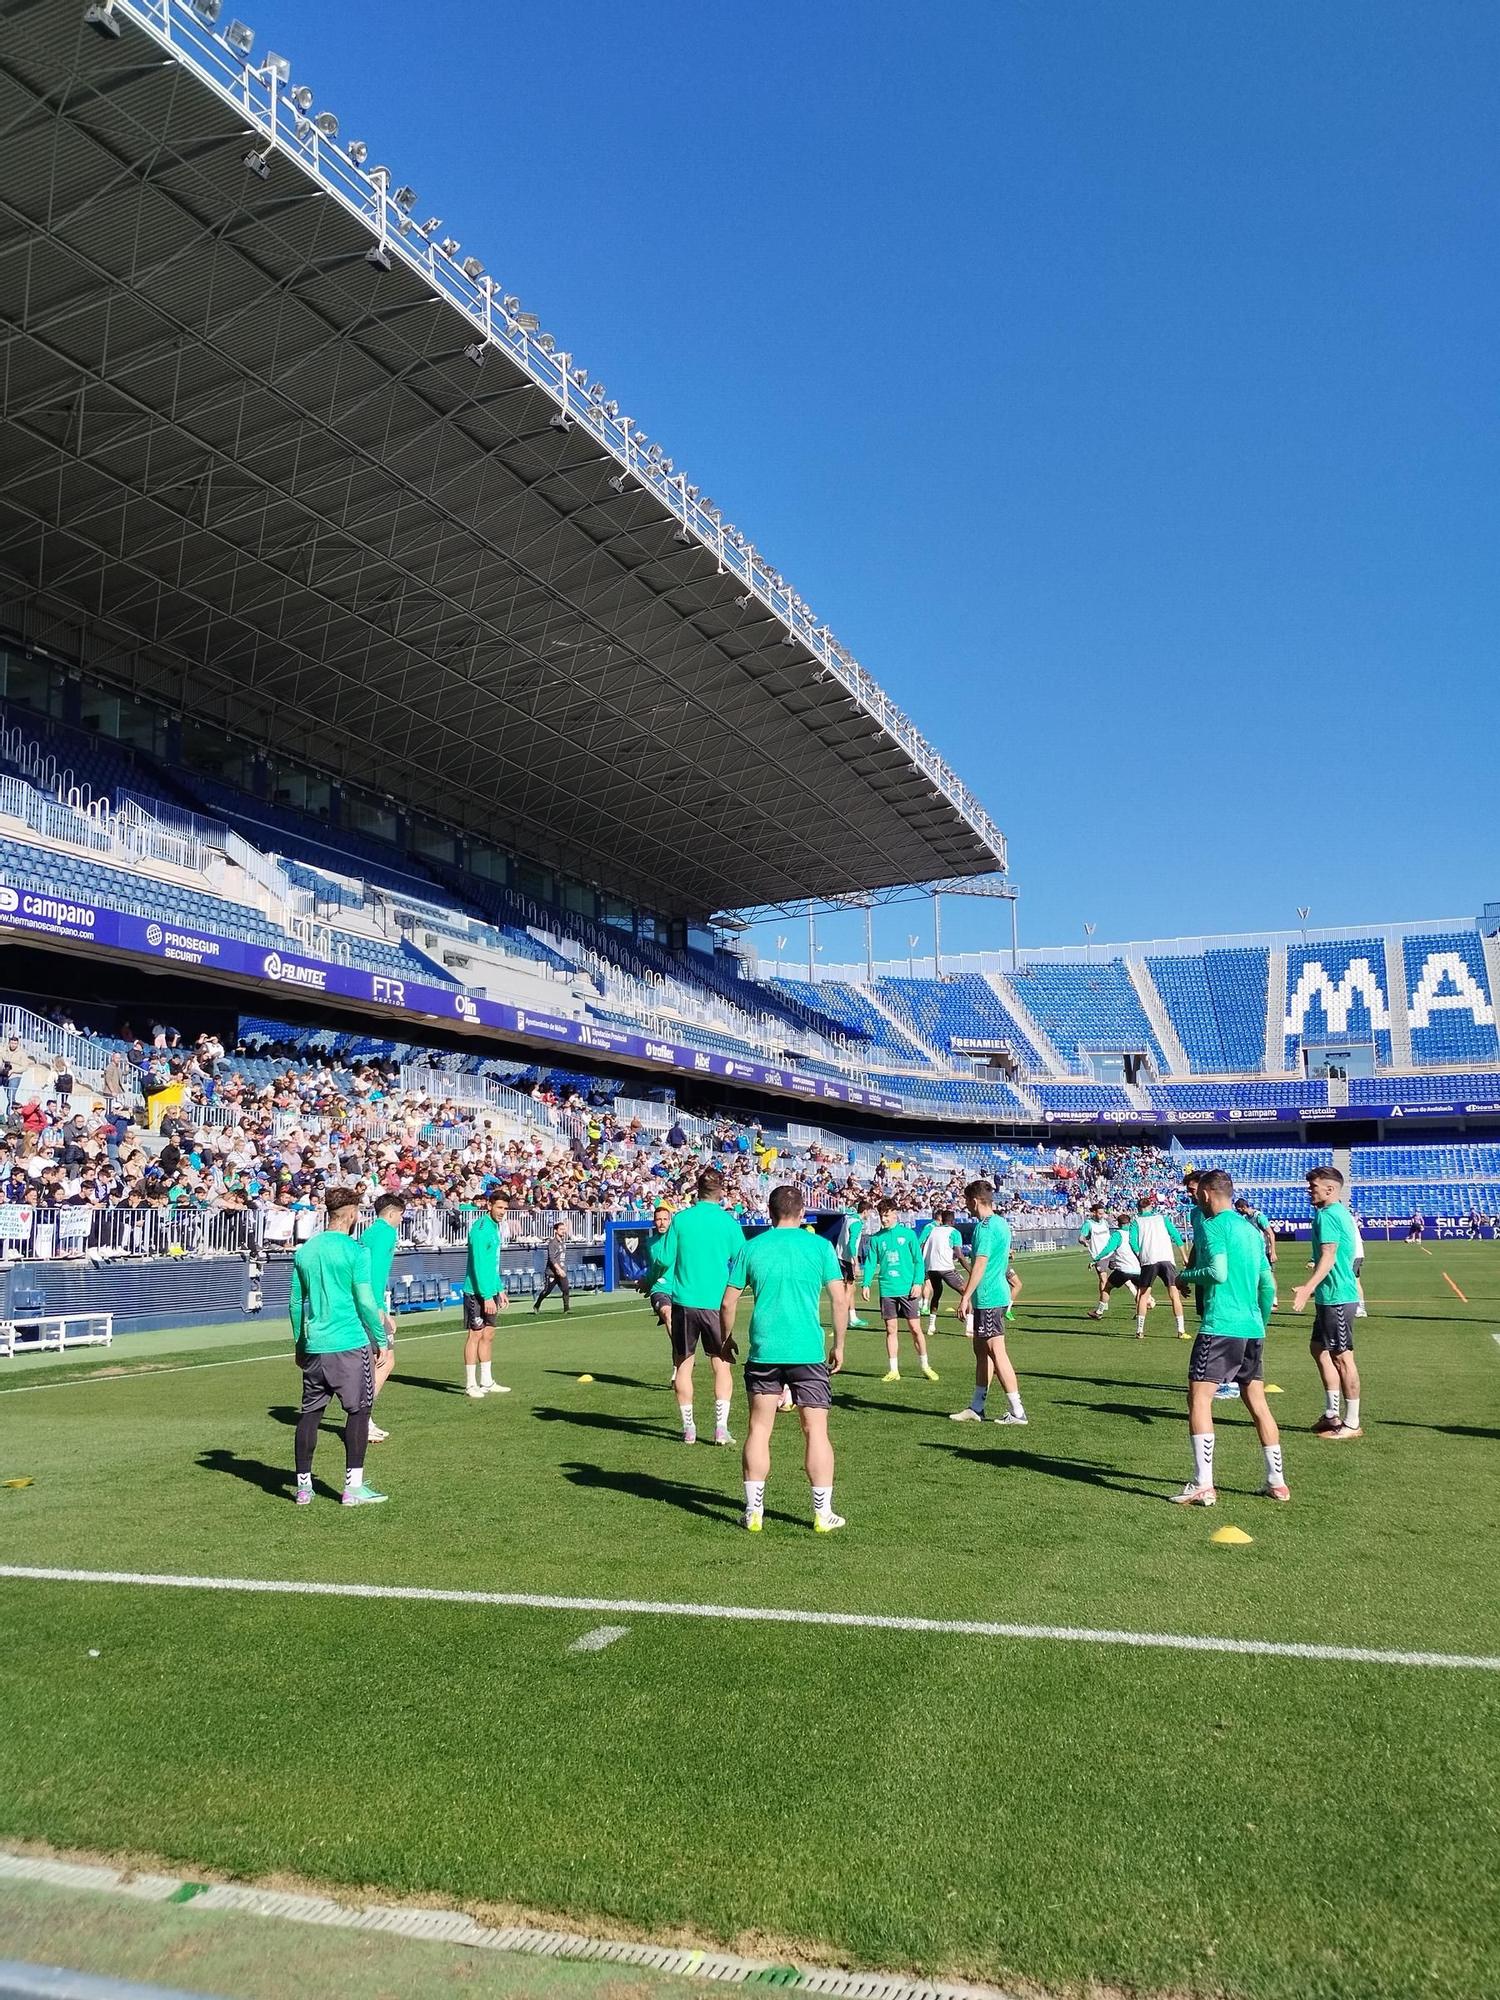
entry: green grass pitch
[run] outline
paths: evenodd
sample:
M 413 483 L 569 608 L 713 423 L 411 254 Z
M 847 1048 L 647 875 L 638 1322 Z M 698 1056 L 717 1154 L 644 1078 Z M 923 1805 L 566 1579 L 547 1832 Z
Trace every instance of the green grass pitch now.
M 1076 1643 L 555 1610 L 0 1579 L 0 1835 L 210 1869 L 514 1904 L 609 1926 L 1039 1987 L 1319 2000 L 1496 1994 L 1500 1673 Z M 1307 1434 L 1322 1405 L 1302 1321 L 1278 1315 L 1267 1347 L 1293 1502 L 1261 1501 L 1261 1456 L 1239 1406 L 1221 1418 L 1216 1513 L 1164 1505 L 1189 1471 L 1182 1392 L 1186 1356 L 1160 1307 L 1142 1345 L 1119 1307 L 1098 1331 L 1081 1318 L 1090 1283 L 1081 1257 L 1031 1257 L 1012 1343 L 1032 1422 L 1025 1432 L 947 1423 L 972 1381 L 968 1346 L 952 1331 L 933 1343 L 942 1382 L 884 1385 L 880 1335 L 854 1332 L 833 1418 L 844 1535 L 813 1536 L 794 1418 L 779 1420 L 765 1534 L 738 1533 L 739 1454 L 677 1443 L 664 1339 L 637 1301 L 539 1320 L 515 1311 L 497 1341 L 497 1373 L 516 1393 L 474 1404 L 461 1396 L 460 1334 L 411 1321 L 370 1464 L 387 1508 L 292 1507 L 289 1422 L 298 1380 L 275 1324 L 168 1353 L 122 1340 L 107 1359 L 0 1366 L 0 1475 L 34 1482 L 0 1491 L 0 1563 L 208 1576 L 348 1582 L 873 1613 L 1499 1655 L 1500 1245 L 1375 1246 L 1365 1269 L 1373 1317 L 1358 1328 L 1367 1437 L 1342 1447 Z M 569 1653 L 571 1642 L 605 1621 L 629 1628 L 607 1651 Z M 337 1437 L 324 1433 L 318 1474 L 331 1495 L 343 1462 Z M 1252 1534 L 1248 1548 L 1209 1543 L 1226 1522 Z M 1284 1297 L 1301 1253 L 1283 1253 Z

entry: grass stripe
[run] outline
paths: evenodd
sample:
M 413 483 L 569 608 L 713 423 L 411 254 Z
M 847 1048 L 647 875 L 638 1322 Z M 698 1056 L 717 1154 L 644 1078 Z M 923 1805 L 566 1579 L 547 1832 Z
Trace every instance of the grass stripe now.
M 669 1617 L 734 1622 L 863 1629 L 996 1640 L 1042 1641 L 1414 1668 L 1475 1670 L 1500 1674 L 1500 1657 L 1202 1635 L 931 1618 L 887 1614 L 637 1600 L 341 1582 L 220 1577 L 0 1564 L 0 1579 L 261 1594 L 449 1604 L 474 1607 Z

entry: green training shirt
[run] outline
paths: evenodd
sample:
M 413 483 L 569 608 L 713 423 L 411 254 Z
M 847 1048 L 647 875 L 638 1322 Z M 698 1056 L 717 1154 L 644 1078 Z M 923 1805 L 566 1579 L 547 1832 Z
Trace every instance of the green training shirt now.
M 371 1285 L 377 1300 L 384 1304 L 389 1286 L 394 1256 L 399 1240 L 399 1231 L 389 1223 L 377 1218 L 362 1233 L 358 1240 L 369 1256 Z
M 895 1224 L 876 1233 L 866 1244 L 863 1282 L 867 1284 L 878 1269 L 881 1298 L 905 1297 L 921 1284 L 925 1274 L 921 1251 L 916 1235 L 907 1225 Z
M 1006 1274 L 1011 1252 L 1012 1232 L 1010 1224 L 997 1214 L 992 1214 L 977 1222 L 971 1245 L 970 1265 L 982 1257 L 989 1259 L 971 1299 L 971 1304 L 978 1309 L 1009 1309 L 1010 1292 Z
M 385 1347 L 386 1335 L 378 1303 L 370 1281 L 370 1259 L 365 1246 L 338 1230 L 325 1230 L 301 1246 L 295 1253 L 292 1265 L 289 1312 L 295 1345 L 307 1354 L 337 1353 L 368 1346 Z
M 773 1227 L 754 1238 L 744 1255 L 743 1279 L 754 1294 L 747 1358 L 749 1365 L 807 1365 L 823 1362 L 827 1354 L 819 1315 L 825 1286 L 843 1283 L 839 1261 L 827 1240 L 798 1227 Z
M 648 1294 L 662 1294 L 671 1295 L 671 1272 L 672 1256 L 668 1247 L 669 1230 L 658 1235 L 654 1231 L 646 1244 L 647 1264 L 646 1287 Z
M 729 1286 L 742 1284 L 746 1241 L 741 1225 L 718 1202 L 701 1199 L 674 1217 L 666 1234 L 671 1260 L 666 1270 L 674 1302 L 688 1309 L 718 1309 Z
M 1203 1261 L 1183 1274 L 1189 1281 L 1204 1285 L 1206 1294 L 1200 1330 L 1201 1334 L 1241 1340 L 1263 1338 L 1276 1293 L 1260 1232 L 1231 1208 L 1202 1220 Z
M 1337 1252 L 1333 1268 L 1315 1289 L 1314 1298 L 1318 1305 L 1358 1303 L 1358 1290 L 1353 1267 L 1357 1249 L 1357 1233 L 1351 1212 L 1343 1202 L 1334 1202 L 1313 1210 L 1311 1246 L 1314 1265 L 1325 1246 L 1332 1244 Z
M 497 1297 L 502 1289 L 500 1269 L 501 1236 L 499 1226 L 487 1212 L 483 1212 L 471 1223 L 467 1237 L 468 1260 L 463 1285 L 465 1294 L 485 1299 Z

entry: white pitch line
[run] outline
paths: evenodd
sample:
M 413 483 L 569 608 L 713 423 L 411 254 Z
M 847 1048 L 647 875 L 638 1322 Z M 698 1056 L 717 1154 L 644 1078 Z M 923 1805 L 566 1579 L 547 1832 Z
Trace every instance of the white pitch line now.
M 137 1365 L 123 1367 L 116 1373 L 104 1372 L 86 1373 L 81 1362 L 79 1376 L 38 1383 L 0 1387 L 0 1395 L 43 1392 L 59 1388 L 93 1386 L 123 1381 L 137 1377 L 153 1379 L 178 1372 L 196 1372 L 205 1369 L 249 1365 L 259 1362 L 292 1360 L 292 1350 L 289 1342 L 284 1350 L 277 1353 L 157 1367 L 144 1359 Z M 439 1338 L 446 1338 L 462 1331 L 461 1323 L 434 1332 L 397 1337 L 398 1354 L 404 1347 Z M 587 1317 L 600 1316 L 603 1308 L 594 1306 L 585 1311 L 580 1303 L 580 1312 Z M 634 1303 L 626 1300 L 622 1305 Z
M 627 1635 L 629 1627 L 609 1625 L 598 1627 L 576 1640 L 566 1650 L 573 1654 L 599 1652 Z
M 864 1629 L 977 1638 L 1048 1641 L 1389 1666 L 1500 1671 L 1500 1656 L 1405 1651 L 1309 1643 L 834 1611 L 650 1601 L 356 1583 L 236 1578 L 0 1564 L 0 1579 L 113 1585 L 236 1593 L 455 1604 L 465 1606 L 672 1617 L 717 1621 Z

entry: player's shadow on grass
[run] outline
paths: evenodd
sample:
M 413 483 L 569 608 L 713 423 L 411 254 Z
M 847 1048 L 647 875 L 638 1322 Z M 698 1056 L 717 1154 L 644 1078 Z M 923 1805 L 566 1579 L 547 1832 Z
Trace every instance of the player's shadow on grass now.
M 1159 1420 L 1167 1420 L 1181 1423 L 1184 1417 L 1185 1399 L 1168 1409 L 1109 1401 L 1094 1401 L 1084 1398 L 1052 1398 L 1053 1407 L 1075 1407 L 1094 1413 L 1123 1417 L 1148 1425 Z
M 536 1406 L 532 1415 L 542 1422 L 563 1422 L 587 1428 L 620 1432 L 646 1437 L 677 1439 L 680 1434 L 677 1426 L 650 1420 L 596 1411 L 568 1410 L 547 1406 Z
M 871 1395 L 862 1395 L 836 1386 L 834 1390 L 834 1404 L 839 1409 L 868 1410 L 880 1413 L 905 1414 L 946 1420 L 947 1410 L 930 1406 L 919 1406 Z
M 279 1466 L 241 1455 L 224 1448 L 211 1448 L 200 1453 L 196 1461 L 199 1468 L 237 1478 L 277 1497 L 289 1498 L 295 1489 L 295 1469 L 289 1466 Z M 315 1478 L 313 1490 L 331 1498 L 341 1498 L 341 1489 L 336 1489 Z
M 1493 1441 L 1500 1440 L 1500 1428 L 1458 1424 L 1425 1424 L 1409 1420 L 1384 1418 L 1380 1428 L 1407 1428 L 1428 1431 L 1454 1437 Z
M 1036 1370 L 1023 1365 L 1021 1372 L 1027 1384 L 1036 1379 L 1064 1382 L 1076 1388 L 1098 1387 L 1103 1388 L 1121 1388 L 1143 1393 L 1185 1394 L 1186 1382 L 1186 1370 L 1181 1380 L 1170 1383 L 1143 1382 L 1135 1380 L 1055 1373 Z
M 669 1505 L 717 1523 L 739 1522 L 743 1503 L 721 1491 L 642 1472 L 610 1469 L 588 1462 L 573 1462 L 562 1465 L 563 1474 L 572 1484 L 589 1489 L 598 1489 L 637 1498 L 659 1505 Z M 805 1525 L 798 1517 L 767 1507 L 766 1519 Z
M 410 1386 L 438 1393 L 461 1395 L 466 1393 L 464 1384 L 446 1379 L 425 1377 L 402 1372 L 395 1370 L 389 1379 L 392 1385 Z
M 956 1457 L 970 1460 L 994 1470 L 1029 1472 L 1155 1501 L 1161 1498 L 1155 1487 L 1176 1487 L 1177 1479 L 1145 1475 L 1136 1476 L 1141 1483 L 1132 1483 L 1119 1475 L 1116 1468 L 1097 1462 L 1047 1456 L 1034 1452 L 1002 1445 L 992 1448 L 926 1441 L 922 1448 L 943 1450 Z
M 663 1377 L 661 1382 L 608 1373 L 595 1372 L 592 1378 L 595 1384 L 644 1389 L 670 1386 Z M 547 1369 L 548 1374 L 576 1382 L 578 1378 L 577 1371 L 566 1369 Z

